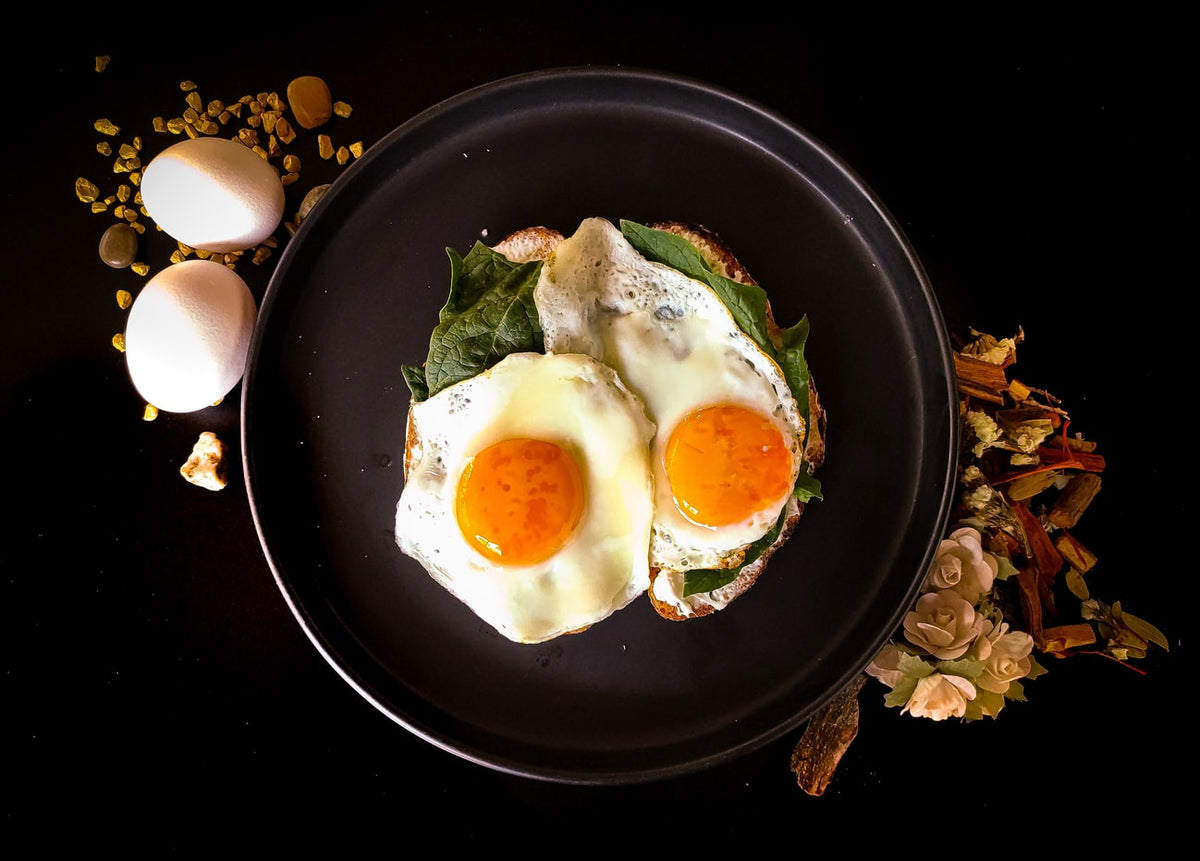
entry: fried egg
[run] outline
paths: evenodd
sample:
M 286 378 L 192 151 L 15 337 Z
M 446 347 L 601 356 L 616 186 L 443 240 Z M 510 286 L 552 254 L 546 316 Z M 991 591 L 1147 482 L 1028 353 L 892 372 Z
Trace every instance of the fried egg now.
M 534 644 L 589 627 L 629 604 L 649 587 L 648 552 L 652 520 L 652 483 L 648 451 L 655 430 L 642 405 L 612 369 L 584 354 L 511 353 L 488 370 L 410 406 L 405 485 L 397 506 L 395 537 L 402 551 L 420 562 L 436 581 L 509 640 Z
M 655 499 L 649 564 L 666 575 L 662 589 L 680 602 L 682 571 L 740 566 L 746 547 L 771 530 L 790 501 L 803 459 L 804 421 L 784 375 L 776 362 L 742 332 L 714 290 L 674 269 L 645 259 L 608 220 L 584 219 L 575 234 L 561 242 L 543 268 L 535 294 L 547 351 L 585 353 L 608 365 L 642 401 L 657 430 L 650 446 Z

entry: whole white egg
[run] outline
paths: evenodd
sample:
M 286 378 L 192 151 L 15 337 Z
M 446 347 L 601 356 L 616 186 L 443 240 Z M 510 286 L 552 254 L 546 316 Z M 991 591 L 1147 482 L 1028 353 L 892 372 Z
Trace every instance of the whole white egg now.
M 256 302 L 244 280 L 230 268 L 210 260 L 196 259 L 172 264 L 154 276 L 142 287 L 129 312 L 125 335 L 125 350 L 128 370 L 135 388 L 147 402 L 166 412 L 185 413 L 208 407 L 222 399 L 241 380 L 257 314 Z
M 239 142 L 222 138 L 189 138 L 167 148 L 154 158 L 144 170 L 140 188 L 143 204 L 148 214 L 169 236 L 194 248 L 217 252 L 236 252 L 256 246 L 273 233 L 281 221 L 285 205 L 284 187 L 278 173 L 263 157 Z

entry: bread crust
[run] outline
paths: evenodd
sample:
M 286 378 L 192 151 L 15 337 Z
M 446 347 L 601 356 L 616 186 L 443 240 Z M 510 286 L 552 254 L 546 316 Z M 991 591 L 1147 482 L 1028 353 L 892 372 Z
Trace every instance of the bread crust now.
M 535 226 L 522 229 L 511 233 L 494 246 L 493 250 L 503 255 L 513 262 L 521 263 L 547 259 L 554 249 L 565 237 L 561 232 L 544 226 Z

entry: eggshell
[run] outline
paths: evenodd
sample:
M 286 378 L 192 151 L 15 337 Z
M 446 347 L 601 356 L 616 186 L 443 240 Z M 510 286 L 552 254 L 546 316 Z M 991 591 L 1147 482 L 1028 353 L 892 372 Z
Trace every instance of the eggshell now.
M 125 352 L 132 383 L 145 400 L 163 411 L 185 413 L 208 407 L 223 398 L 241 379 L 257 314 L 256 302 L 244 280 L 230 268 L 210 260 L 194 259 L 170 265 L 150 279 L 142 288 L 129 311 L 125 335 Z
M 284 189 L 278 173 L 263 157 L 239 142 L 223 138 L 189 138 L 167 148 L 154 158 L 144 170 L 140 188 L 143 203 L 150 218 L 171 237 L 194 248 L 217 252 L 241 251 L 257 245 L 274 232 L 282 218 L 285 205 Z

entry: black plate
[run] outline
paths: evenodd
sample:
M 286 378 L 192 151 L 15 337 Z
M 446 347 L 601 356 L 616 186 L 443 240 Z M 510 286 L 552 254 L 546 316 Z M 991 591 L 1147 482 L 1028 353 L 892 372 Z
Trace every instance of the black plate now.
M 768 110 L 703 83 L 643 70 L 557 69 L 502 80 L 442 102 L 402 125 L 346 169 L 289 243 L 264 297 L 242 390 L 244 468 L 257 530 L 279 586 L 307 634 L 336 670 L 374 706 L 417 735 L 466 759 L 506 772 L 572 783 L 631 783 L 694 771 L 745 753 L 792 731 L 862 669 L 905 612 L 948 517 L 957 442 L 951 353 L 936 302 L 917 258 L 884 207 L 846 165 L 801 130 Z M 394 507 L 403 486 L 402 463 L 408 396 L 400 366 L 422 361 L 449 284 L 447 245 L 465 253 L 477 238 L 495 242 L 511 230 L 541 223 L 571 233 L 584 216 L 643 221 L 674 219 L 703 223 L 723 236 L 769 293 L 781 323 L 811 318 L 808 358 L 829 416 L 828 457 L 821 476 L 827 499 L 809 506 L 796 533 L 752 590 L 721 614 L 683 624 L 659 620 L 645 598 L 583 633 L 532 646 L 507 642 L 439 587 L 393 543 Z

